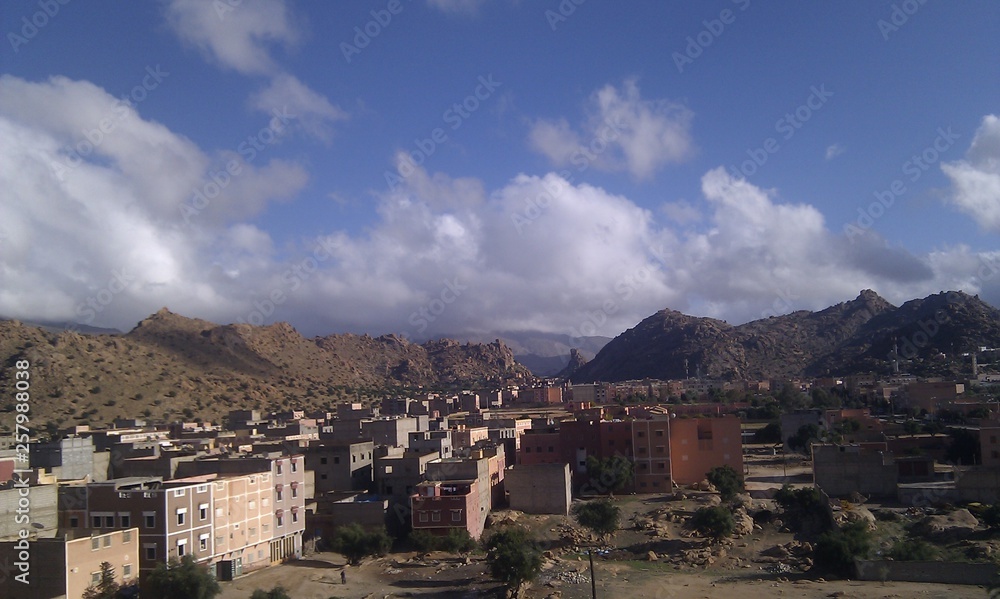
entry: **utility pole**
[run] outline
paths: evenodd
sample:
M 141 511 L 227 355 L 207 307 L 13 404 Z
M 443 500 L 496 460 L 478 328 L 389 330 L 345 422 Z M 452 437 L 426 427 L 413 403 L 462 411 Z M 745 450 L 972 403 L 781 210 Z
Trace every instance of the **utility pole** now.
M 596 589 L 596 581 L 594 573 L 593 550 L 592 548 L 588 548 L 588 554 L 590 567 L 590 571 L 592 591 L 592 598 L 595 599 L 597 598 Z

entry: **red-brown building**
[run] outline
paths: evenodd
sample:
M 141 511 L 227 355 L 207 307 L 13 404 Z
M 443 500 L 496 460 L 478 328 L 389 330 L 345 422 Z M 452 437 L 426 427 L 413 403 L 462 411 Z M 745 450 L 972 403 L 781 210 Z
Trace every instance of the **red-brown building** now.
M 740 419 L 734 415 L 708 418 L 676 418 L 671 420 L 670 434 L 671 472 L 675 484 L 693 484 L 705 479 L 707 472 L 713 468 L 728 465 L 742 475 L 743 471 L 742 438 Z

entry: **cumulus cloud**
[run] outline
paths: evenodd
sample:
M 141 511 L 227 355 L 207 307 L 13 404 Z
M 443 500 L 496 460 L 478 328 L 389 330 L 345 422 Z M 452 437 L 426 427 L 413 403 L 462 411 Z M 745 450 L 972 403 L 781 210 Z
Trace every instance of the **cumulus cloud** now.
M 847 149 L 845 145 L 839 143 L 835 143 L 827 147 L 825 153 L 825 159 L 829 161 L 838 156 L 844 153 Z
M 299 35 L 293 24 L 287 3 L 282 0 L 244 0 L 236 6 L 223 2 L 205 2 L 201 0 L 171 0 L 166 6 L 166 15 L 168 24 L 182 40 L 198 48 L 210 59 L 222 66 L 247 74 L 273 74 L 280 71 L 270 53 L 273 45 L 289 45 L 298 41 Z
M 663 99 L 655 100 L 644 99 L 635 80 L 626 80 L 621 87 L 607 85 L 593 93 L 587 101 L 585 119 L 579 127 L 573 128 L 566 119 L 547 120 L 542 118 L 534 123 L 529 134 L 529 143 L 533 149 L 548 157 L 555 165 L 564 166 L 569 164 L 593 166 L 601 170 L 616 172 L 627 172 L 639 179 L 648 179 L 667 164 L 683 161 L 693 155 L 694 147 L 690 132 L 693 113 L 682 104 Z
M 267 232 L 250 221 L 264 206 L 294 198 L 308 180 L 301 166 L 268 158 L 266 148 L 253 160 L 240 161 L 239 151 L 208 152 L 88 83 L 60 78 L 34 83 L 5 75 L 0 81 L 0 194 L 0 315 L 29 319 L 67 320 L 126 329 L 164 305 L 185 315 L 223 322 L 288 320 L 307 335 L 339 331 L 400 332 L 419 338 L 462 333 L 516 330 L 615 335 L 664 306 L 738 322 L 800 308 L 819 308 L 854 297 L 861 288 L 873 288 L 895 302 L 954 287 L 996 298 L 1000 254 L 977 254 L 965 247 L 945 248 L 921 257 L 887 244 L 872 232 L 852 242 L 828 229 L 822 215 L 803 198 L 793 202 L 715 169 L 702 176 L 701 219 L 681 227 L 607 189 L 568 181 L 557 174 L 518 175 L 492 190 L 476 178 L 456 178 L 418 168 L 395 189 L 376 195 L 377 217 L 362 233 L 333 230 L 277 248 Z M 120 115 L 99 143 L 81 144 L 107 114 Z M 212 190 L 213 174 L 234 159 L 241 169 L 224 185 Z M 192 202 L 198 192 L 207 192 L 204 205 Z M 193 215 L 181 208 L 201 206 Z
M 272 46 L 289 46 L 300 40 L 300 33 L 288 4 L 283 0 L 244 0 L 237 5 L 220 2 L 207 2 L 200 0 L 170 0 L 166 8 L 167 23 L 181 40 L 200 49 L 209 60 L 225 68 L 233 69 L 245 75 L 265 75 L 270 77 L 270 83 L 249 98 L 249 106 L 266 113 L 287 109 L 297 115 L 297 129 L 325 142 L 332 138 L 332 123 L 348 118 L 347 112 L 332 104 L 326 97 L 310 88 L 296 77 L 283 71 L 271 54 Z
M 969 215 L 985 230 L 1000 231 L 1000 118 L 994 115 L 984 117 L 963 160 L 941 164 L 942 171 L 951 179 L 952 190 L 949 200 L 957 209 Z
M 428 0 L 428 6 L 442 11 L 446 13 L 455 14 L 476 14 L 479 10 L 486 2 L 486 0 Z

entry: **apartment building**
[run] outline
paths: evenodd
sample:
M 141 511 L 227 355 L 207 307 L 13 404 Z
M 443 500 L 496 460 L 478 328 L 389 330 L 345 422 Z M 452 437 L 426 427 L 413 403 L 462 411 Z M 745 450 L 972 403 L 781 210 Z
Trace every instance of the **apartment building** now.
M 325 441 L 311 444 L 303 450 L 306 470 L 314 472 L 315 493 L 319 495 L 331 491 L 367 491 L 373 484 L 374 442 L 366 440 L 354 440 L 352 441 Z
M 693 484 L 705 479 L 707 472 L 713 468 L 728 465 L 742 476 L 743 470 L 742 437 L 741 424 L 738 417 L 729 415 L 719 417 L 686 419 L 678 418 L 670 420 L 670 432 L 669 436 L 671 475 L 675 484 Z
M 0 576 L 0 597 L 28 597 L 35 599 L 80 598 L 89 586 L 98 584 L 101 579 L 101 564 L 106 562 L 112 566 L 117 584 L 127 587 L 138 583 L 139 535 L 136 526 L 126 529 L 102 532 L 85 529 L 58 532 L 55 536 L 28 539 L 29 557 L 27 570 L 23 572 L 13 567 L 24 545 L 12 540 L 0 542 L 0 563 L 8 565 L 6 575 Z M 26 577 L 21 580 L 14 579 L 16 575 L 27 573 Z

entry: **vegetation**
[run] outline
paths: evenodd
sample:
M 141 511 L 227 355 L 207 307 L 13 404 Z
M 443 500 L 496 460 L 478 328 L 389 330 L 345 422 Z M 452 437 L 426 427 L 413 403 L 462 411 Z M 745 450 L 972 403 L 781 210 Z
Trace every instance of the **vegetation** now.
M 721 506 L 706 507 L 700 508 L 694 513 L 691 523 L 693 528 L 703 535 L 711 538 L 715 540 L 720 540 L 727 537 L 732 534 L 735 529 L 735 522 L 730 510 L 725 507 Z
M 602 459 L 598 459 L 594 456 L 588 456 L 586 463 L 587 472 L 589 476 L 590 484 L 597 492 L 607 492 L 610 497 L 616 491 L 620 491 L 632 482 L 634 475 L 634 465 L 629 459 L 619 454 Z
M 96 585 L 92 585 L 87 588 L 82 595 L 83 599 L 118 599 L 121 595 L 121 588 L 115 579 L 115 571 L 109 562 L 102 562 L 100 565 L 100 580 Z
M 208 567 L 195 562 L 194 557 L 189 554 L 184 556 L 179 561 L 172 558 L 168 564 L 160 563 L 147 577 L 148 595 L 154 599 L 211 599 L 221 593 L 221 588 L 213 575 L 209 572 Z M 147 596 L 145 591 L 142 596 Z
M 572 512 L 579 524 L 602 536 L 610 535 L 619 528 L 621 510 L 609 498 L 577 504 L 573 507 Z
M 435 535 L 423 530 L 414 530 L 409 533 L 408 538 L 416 550 L 423 552 L 436 551 L 443 551 L 451 553 L 467 553 L 476 548 L 476 543 L 465 529 L 453 528 L 445 535 Z
M 973 433 L 966 429 L 952 429 L 949 434 L 951 438 L 951 442 L 947 450 L 945 457 L 948 462 L 963 465 L 972 465 L 981 463 L 981 448 L 978 439 Z
M 488 565 L 492 576 L 496 579 L 506 583 L 516 598 L 522 585 L 535 579 L 541 571 L 542 555 L 536 541 L 523 528 L 506 528 L 493 533 L 485 544 Z
M 331 548 L 335 551 L 344 555 L 350 564 L 357 565 L 364 557 L 385 555 L 391 547 L 392 540 L 385 530 L 381 530 L 369 532 L 357 523 L 351 523 L 336 530 L 331 541 Z
M 762 444 L 765 443 L 773 444 L 782 442 L 781 433 L 781 427 L 779 422 L 772 422 L 755 432 L 753 438 L 753 442 Z
M 291 597 L 288 593 L 282 586 L 278 585 L 267 591 L 260 589 L 255 589 L 249 599 L 291 599 Z
M 938 555 L 938 551 L 932 544 L 920 539 L 913 539 L 899 541 L 893 545 L 888 554 L 893 560 L 902 561 L 932 561 L 937 559 Z
M 992 531 L 1000 530 L 1000 504 L 992 504 L 983 510 L 979 517 L 982 522 Z
M 720 494 L 722 501 L 727 502 L 735 498 L 737 494 L 743 491 L 744 487 L 742 476 L 728 465 L 712 468 L 706 475 L 709 482 L 716 487 Z
M 819 536 L 815 547 L 814 560 L 817 569 L 845 576 L 853 575 L 855 558 L 866 558 L 870 552 L 872 543 L 871 535 L 867 528 L 867 523 L 862 521 L 851 522 L 843 528 L 830 530 Z
M 795 451 L 799 451 L 808 452 L 811 443 L 820 438 L 820 428 L 815 424 L 807 424 L 800 427 L 794 435 L 788 438 L 788 444 L 791 449 Z
M 832 527 L 832 522 L 818 490 L 814 488 L 805 488 L 793 489 L 787 484 L 775 494 L 774 499 L 784 512 L 784 519 L 790 528 L 802 531 L 825 531 Z

